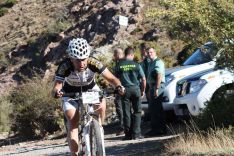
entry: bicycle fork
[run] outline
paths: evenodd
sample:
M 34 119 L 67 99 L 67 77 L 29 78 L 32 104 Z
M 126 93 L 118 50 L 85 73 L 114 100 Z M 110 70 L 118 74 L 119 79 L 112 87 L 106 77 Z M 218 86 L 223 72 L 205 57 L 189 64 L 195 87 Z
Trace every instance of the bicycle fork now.
M 103 155 L 105 156 L 106 154 L 105 155 L 105 150 L 104 137 L 104 130 L 102 126 L 100 124 L 99 126 L 101 127 L 99 127 L 101 131 L 101 137 L 102 143 L 103 147 L 102 145 L 103 149 L 102 148 L 103 151 Z
M 87 125 L 83 128 L 82 137 L 82 144 L 84 143 L 86 147 L 85 150 L 86 156 L 91 156 L 91 153 L 90 148 L 91 150 L 90 141 L 90 134 L 89 136 L 90 128 L 90 124 L 92 121 L 93 120 L 89 120 L 86 124 Z M 101 131 L 101 139 L 102 143 L 103 147 L 102 145 L 103 155 L 105 156 L 105 152 L 104 137 L 104 130 L 102 126 L 100 124 L 99 127 Z
M 90 119 L 83 129 L 82 138 L 85 139 L 81 141 L 83 142 L 84 141 L 86 148 L 85 147 L 85 152 L 87 156 L 91 156 L 91 153 L 90 148 L 91 150 L 90 145 L 90 135 L 89 137 L 90 125 L 91 121 Z

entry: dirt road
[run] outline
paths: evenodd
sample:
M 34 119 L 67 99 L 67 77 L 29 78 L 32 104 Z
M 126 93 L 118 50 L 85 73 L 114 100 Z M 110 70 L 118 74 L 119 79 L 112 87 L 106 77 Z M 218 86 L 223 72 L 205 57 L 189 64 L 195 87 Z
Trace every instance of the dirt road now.
M 151 138 L 147 138 L 140 140 L 135 140 L 123 141 L 121 140 L 122 136 L 117 137 L 113 134 L 107 134 L 106 136 L 105 134 L 106 155 L 113 156 L 125 156 L 129 155 L 140 156 L 148 155 L 146 156 L 155 155 L 161 155 L 162 143 L 170 138 L 174 137 L 172 136 L 157 137 Z M 52 140 L 36 141 L 32 141 L 20 143 L 16 145 L 12 145 L 4 146 L 0 148 L 0 155 L 3 156 L 58 156 L 69 156 L 69 149 L 67 143 L 64 138 L 61 139 Z
M 162 137 L 158 137 L 146 138 L 139 140 L 132 140 L 122 141 L 122 136 L 115 136 L 116 129 L 116 125 L 109 125 L 104 127 L 105 135 L 105 139 L 106 155 L 111 156 L 149 156 L 162 155 L 164 146 L 163 145 L 164 142 L 169 140 L 176 135 L 167 135 Z M 17 144 L 13 145 L 9 145 L 0 147 L 0 156 L 57 156 L 69 156 L 69 150 L 67 142 L 65 136 L 63 138 L 51 140 L 45 140 L 35 141 L 21 142 Z M 143 134 L 150 129 L 149 123 L 143 123 L 142 128 Z

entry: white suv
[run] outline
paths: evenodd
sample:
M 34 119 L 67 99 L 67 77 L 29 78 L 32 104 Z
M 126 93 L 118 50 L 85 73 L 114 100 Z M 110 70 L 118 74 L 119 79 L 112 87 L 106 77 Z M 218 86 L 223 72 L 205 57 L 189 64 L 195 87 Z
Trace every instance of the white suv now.
M 176 88 L 177 82 L 187 76 L 192 75 L 196 73 L 212 69 L 216 66 L 215 65 L 214 56 L 216 55 L 218 50 L 217 50 L 210 41 L 202 46 L 196 49 L 194 53 L 184 62 L 182 66 L 177 67 L 168 69 L 166 69 L 166 86 L 164 92 L 164 99 L 163 106 L 164 110 L 173 110 L 174 108 L 174 100 L 176 97 Z
M 227 91 L 232 91 L 234 80 L 234 73 L 229 71 L 228 69 L 212 69 L 214 70 L 210 70 L 203 72 L 197 73 L 193 75 L 186 77 L 178 82 L 177 85 L 177 96 L 174 101 L 174 110 L 176 115 L 178 115 L 182 116 L 192 114 L 190 115 L 196 116 L 200 114 L 200 113 L 205 107 L 206 102 L 211 100 L 212 97 L 216 95 L 222 93 L 218 91 L 225 89 L 227 94 L 229 92 Z M 224 96 L 226 95 L 221 95 Z

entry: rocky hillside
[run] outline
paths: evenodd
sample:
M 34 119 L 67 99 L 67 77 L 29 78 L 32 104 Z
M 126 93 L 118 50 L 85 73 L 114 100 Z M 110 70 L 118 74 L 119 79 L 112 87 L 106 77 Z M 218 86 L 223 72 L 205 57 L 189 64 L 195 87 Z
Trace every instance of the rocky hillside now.
M 70 1 L 62 0 L 61 1 L 55 0 L 46 1 L 42 0 L 30 0 L 32 1 L 24 0 L 19 0 L 12 8 L 7 11 L 9 12 L 0 18 L 0 94 L 18 83 L 16 74 L 29 62 L 33 60 L 32 56 L 37 52 L 29 50 L 29 45 L 40 37 L 42 33 L 55 26 L 57 22 L 66 16 L 68 12 L 67 8 L 65 6 L 69 4 Z
M 163 30 L 158 27 L 160 21 L 151 21 L 144 17 L 144 11 L 150 6 L 158 1 L 152 2 L 144 0 L 102 0 L 98 1 L 92 0 L 78 0 L 74 1 L 62 0 L 52 0 L 48 1 L 42 0 L 18 0 L 16 4 L 10 9 L 6 15 L 0 17 L 0 47 L 1 51 L 0 60 L 0 94 L 5 92 L 4 88 L 10 88 L 17 85 L 23 78 L 32 76 L 36 73 L 48 78 L 55 69 L 56 65 L 64 56 L 64 52 L 68 42 L 71 37 L 76 36 L 84 37 L 89 41 L 93 48 L 100 52 L 96 55 L 103 54 L 111 58 L 112 46 L 131 44 L 139 40 L 154 41 L 160 46 L 162 56 L 173 55 L 181 49 L 179 41 L 172 41 Z M 128 17 L 129 23 L 127 27 L 119 25 L 119 14 Z

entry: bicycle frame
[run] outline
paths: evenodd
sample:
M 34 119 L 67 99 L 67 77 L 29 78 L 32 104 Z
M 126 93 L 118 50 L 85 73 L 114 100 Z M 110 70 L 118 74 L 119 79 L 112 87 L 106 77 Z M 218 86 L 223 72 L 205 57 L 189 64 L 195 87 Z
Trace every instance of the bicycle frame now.
M 79 123 L 79 132 L 78 136 L 80 145 L 79 146 L 79 154 L 82 155 L 91 156 L 91 152 L 90 133 L 90 129 L 91 123 L 94 119 L 95 120 L 98 122 L 99 116 L 96 114 L 93 106 L 94 104 L 87 103 L 83 103 L 83 100 L 81 94 L 79 93 L 80 94 L 75 94 L 75 98 L 71 98 L 71 100 L 73 100 L 78 103 L 79 107 L 80 116 Z M 101 135 L 102 151 L 103 155 L 105 155 L 104 136 L 104 132 L 103 128 L 100 123 L 99 124 L 98 128 L 100 128 Z M 99 103 L 100 105 L 100 100 Z
M 84 142 L 86 146 L 85 151 L 86 149 L 85 153 L 87 153 L 84 155 L 91 156 L 91 153 L 90 148 L 91 150 L 90 143 L 90 135 L 89 137 L 90 126 L 89 128 L 91 121 L 92 123 L 92 119 L 90 119 L 83 128 L 82 131 L 82 133 L 80 135 L 81 140 L 81 144 L 82 146 Z M 103 149 L 102 149 L 105 156 L 105 152 L 104 139 L 104 132 L 102 126 L 100 126 L 101 132 L 102 132 L 101 135 L 102 145 Z

